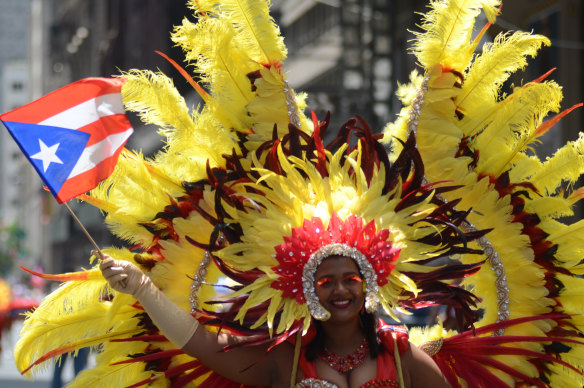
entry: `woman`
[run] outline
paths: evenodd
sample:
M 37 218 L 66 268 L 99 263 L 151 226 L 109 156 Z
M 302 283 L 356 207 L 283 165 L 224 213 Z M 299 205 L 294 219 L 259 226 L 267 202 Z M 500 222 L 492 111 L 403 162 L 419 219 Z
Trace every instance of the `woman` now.
M 308 348 L 317 342 L 325 348 L 316 345 L 316 359 L 307 360 L 306 349 L 302 350 L 301 367 L 295 378 L 299 387 L 319 386 L 317 381 L 331 387 L 362 387 L 375 386 L 400 387 L 401 373 L 404 387 L 450 387 L 439 369 L 429 356 L 412 344 L 399 356 L 394 357 L 392 349 L 388 349 L 378 342 L 377 336 L 368 336 L 363 324 L 365 297 L 362 277 L 356 263 L 351 258 L 333 255 L 322 261 L 315 274 L 316 285 L 315 291 L 321 304 L 331 313 L 330 319 L 320 323 L 323 332 L 315 337 Z M 285 341 L 268 352 L 267 346 L 245 347 L 221 353 L 223 347 L 245 339 L 239 337 L 208 332 L 199 326 L 194 318 L 170 302 L 136 266 L 107 257 L 101 263 L 100 268 L 104 276 L 115 290 L 133 295 L 138 299 L 161 331 L 188 354 L 198 358 L 209 368 L 231 380 L 245 384 L 275 387 L 288 387 L 293 367 L 294 347 Z M 384 363 L 380 360 L 398 360 L 399 373 L 392 364 Z M 356 351 L 361 354 L 348 363 L 342 355 L 355 355 Z M 353 363 L 347 367 L 338 366 L 339 359 L 342 364 Z M 327 362 L 326 354 L 329 361 L 336 360 L 336 364 Z M 378 370 L 383 365 L 389 370 Z

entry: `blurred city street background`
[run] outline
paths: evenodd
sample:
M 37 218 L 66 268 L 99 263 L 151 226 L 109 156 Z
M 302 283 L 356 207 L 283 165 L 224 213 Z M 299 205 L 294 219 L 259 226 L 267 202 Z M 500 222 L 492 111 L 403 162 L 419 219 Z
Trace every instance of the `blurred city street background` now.
M 13 348 L 18 338 L 18 334 L 22 325 L 22 321 L 20 320 L 14 323 L 11 330 L 4 332 L 2 338 L 2 353 L 0 353 L 0 387 L 5 388 L 49 388 L 53 375 L 53 368 L 49 367 L 43 371 L 33 380 L 27 379 L 20 375 L 15 366 Z M 74 374 L 73 369 L 73 364 L 70 362 L 65 362 L 62 374 L 62 382 L 68 382 L 72 379 Z
M 3 333 L 2 338 L 2 347 L 3 351 L 0 355 L 0 386 L 3 388 L 33 388 L 50 387 L 50 383 L 52 375 L 52 370 L 50 369 L 46 370 L 33 381 L 28 380 L 21 376 L 17 370 L 14 362 L 13 351 L 14 344 L 16 343 L 20 329 L 22 325 L 22 321 L 16 321 L 13 325 L 12 329 Z M 67 377 L 69 380 L 72 375 L 72 368 Z

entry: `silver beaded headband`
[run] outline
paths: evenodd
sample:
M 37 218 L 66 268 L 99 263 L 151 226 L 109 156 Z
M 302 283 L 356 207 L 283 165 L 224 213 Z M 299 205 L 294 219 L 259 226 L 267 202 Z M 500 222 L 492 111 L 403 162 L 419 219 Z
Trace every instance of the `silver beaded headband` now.
M 310 255 L 309 259 L 304 266 L 303 271 L 302 282 L 304 295 L 311 315 L 318 320 L 325 321 L 330 318 L 330 313 L 321 305 L 315 292 L 314 281 L 314 275 L 318 267 L 323 260 L 331 256 L 342 256 L 350 258 L 356 262 L 365 281 L 365 308 L 367 312 L 372 313 L 378 310 L 379 302 L 377 278 L 376 273 L 364 254 L 355 248 L 341 243 L 331 243 L 320 248 Z

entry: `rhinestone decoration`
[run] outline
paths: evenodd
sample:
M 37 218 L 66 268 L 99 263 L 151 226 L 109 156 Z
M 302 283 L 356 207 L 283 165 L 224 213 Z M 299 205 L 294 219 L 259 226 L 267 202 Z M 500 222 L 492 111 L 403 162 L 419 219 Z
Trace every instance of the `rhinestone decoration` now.
M 424 101 L 424 96 L 428 89 L 429 76 L 426 76 L 423 81 L 420 88 L 416 94 L 412 102 L 407 123 L 408 132 L 412 132 L 417 135 L 417 129 L 421 108 Z
M 420 345 L 420 349 L 430 356 L 432 357 L 433 356 L 437 354 L 440 350 L 442 346 L 444 341 L 442 337 L 437 340 L 432 340 L 424 343 Z
M 509 296 L 509 290 L 506 276 L 503 263 L 502 263 L 498 254 L 490 242 L 485 237 L 481 237 L 478 242 L 485 252 L 492 270 L 495 272 L 496 276 L 497 302 L 498 307 L 497 322 L 508 320 L 510 315 L 509 306 L 510 299 Z M 493 335 L 499 336 L 503 335 L 505 329 L 499 329 Z
M 504 266 L 498 254 L 489 240 L 483 236 L 477 241 L 487 256 L 487 259 L 496 276 L 497 303 L 498 307 L 497 318 L 497 322 L 503 321 L 508 319 L 510 315 L 509 308 L 509 291 Z M 417 129 L 421 108 L 424 100 L 424 96 L 428 89 L 429 76 L 425 76 L 421 86 L 412 102 L 407 125 L 408 131 L 417 134 Z M 468 223 L 462 225 L 462 229 L 466 232 L 473 232 L 478 230 L 475 226 L 467 222 Z M 501 329 L 492 334 L 498 336 L 503 335 L 504 329 Z M 449 203 L 443 196 L 437 195 L 438 198 L 446 203 Z M 423 179 L 423 184 L 429 183 L 425 175 Z
M 498 254 L 492 244 L 487 238 L 483 236 L 478 241 L 479 245 L 486 255 L 491 268 L 496 276 L 496 282 L 495 280 L 497 303 L 498 309 L 496 322 L 508 320 L 510 315 L 509 306 L 510 301 L 509 294 L 509 290 L 506 276 L 504 266 Z M 467 221 L 461 225 L 461 229 L 466 232 L 475 232 L 478 230 L 475 226 Z M 493 333 L 493 336 L 500 336 L 504 334 L 504 329 L 499 329 Z M 442 201 L 448 203 L 447 199 L 440 195 L 435 195 Z M 424 184 L 427 184 L 427 179 L 424 175 Z
M 298 106 L 297 106 L 295 98 L 295 94 L 292 88 L 290 88 L 288 82 L 284 81 L 285 86 L 284 91 L 286 98 L 286 103 L 288 111 L 289 122 L 298 128 L 302 125 L 300 123 Z
M 294 388 L 339 388 L 336 384 L 326 381 L 318 379 L 312 378 L 308 378 L 296 384 Z M 368 382 L 361 386 L 360 388 L 365 388 L 382 387 L 386 388 L 388 387 L 397 388 L 401 387 L 397 381 L 388 379 L 376 379 Z
M 353 353 L 343 356 L 338 355 L 325 348 L 318 356 L 323 361 L 327 363 L 330 367 L 343 374 L 348 372 L 358 367 L 364 363 L 370 352 L 369 345 L 365 337 L 361 343 Z
M 360 388 L 366 388 L 381 387 L 385 388 L 390 387 L 397 388 L 401 388 L 401 387 L 398 382 L 394 380 L 384 379 L 376 379 L 368 382 L 361 386 Z
M 300 382 L 296 384 L 295 388 L 337 388 L 339 387 L 335 384 L 331 383 L 327 381 L 313 378 L 307 378 L 309 379 L 305 379 Z
M 207 273 L 207 268 L 211 261 L 211 254 L 207 251 L 206 251 L 202 261 L 201 261 L 195 274 L 190 288 L 190 295 L 189 299 L 191 306 L 191 313 L 195 313 L 198 306 L 198 299 L 197 294 L 200 288 L 206 277 Z
M 487 259 L 492 269 L 496 276 L 496 289 L 498 310 L 497 315 L 497 322 L 508 320 L 510 315 L 509 308 L 509 304 L 510 300 L 509 295 L 509 290 L 506 276 L 504 266 L 497 252 L 489 240 L 483 236 L 477 241 L 487 256 Z M 472 232 L 477 231 L 477 228 L 472 224 L 468 222 L 460 226 L 466 232 Z M 495 336 L 500 336 L 504 334 L 504 329 L 499 329 L 492 334 Z
M 302 285 L 307 304 L 311 314 L 316 320 L 327 321 L 330 317 L 330 313 L 321 305 L 315 292 L 314 283 L 314 275 L 319 265 L 328 257 L 335 255 L 348 257 L 353 259 L 357 264 L 361 273 L 365 280 L 365 307 L 368 312 L 372 313 L 377 311 L 379 304 L 377 276 L 372 266 L 367 259 L 365 255 L 355 248 L 342 243 L 332 243 L 322 247 L 313 253 L 303 268 Z

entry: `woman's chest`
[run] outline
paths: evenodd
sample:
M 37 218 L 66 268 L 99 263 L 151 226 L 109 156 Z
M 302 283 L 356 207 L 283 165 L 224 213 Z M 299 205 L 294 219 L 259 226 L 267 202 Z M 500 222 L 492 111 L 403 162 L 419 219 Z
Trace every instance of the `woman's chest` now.
M 359 388 L 382 387 L 393 387 L 400 388 L 396 380 L 387 375 L 386 371 L 382 371 L 380 376 L 378 369 L 380 366 L 378 360 L 369 358 L 362 364 L 358 367 L 344 373 L 335 370 L 325 363 L 318 360 L 315 363 L 316 375 L 319 376 L 303 380 L 303 384 L 296 387 L 335 388 Z

